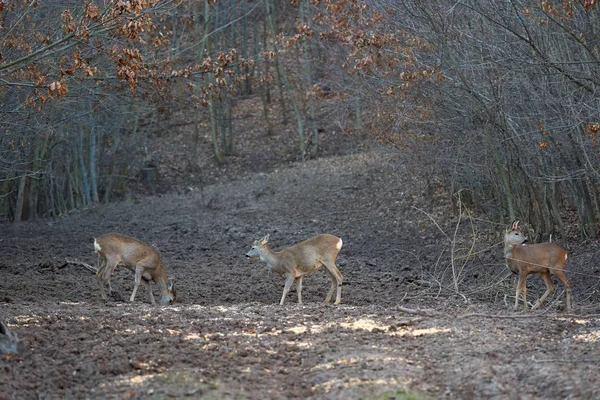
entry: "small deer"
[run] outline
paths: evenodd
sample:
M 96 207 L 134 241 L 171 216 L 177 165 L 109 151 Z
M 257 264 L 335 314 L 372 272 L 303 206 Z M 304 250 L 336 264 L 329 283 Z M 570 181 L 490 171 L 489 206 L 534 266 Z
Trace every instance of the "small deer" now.
M 335 260 L 342 246 L 342 239 L 329 234 L 321 234 L 279 252 L 272 251 L 267 245 L 269 234 L 253 243 L 252 247 L 246 256 L 252 259 L 259 259 L 267 264 L 269 269 L 285 277 L 285 283 L 280 305 L 283 305 L 287 295 L 294 281 L 296 282 L 296 289 L 298 297 L 298 304 L 302 304 L 302 298 L 301 293 L 303 276 L 313 272 L 324 266 L 332 281 L 331 287 L 324 303 L 330 303 L 334 291 L 337 287 L 335 304 L 339 304 L 341 300 L 341 292 L 343 277 L 335 264 Z
M 571 297 L 571 289 L 568 281 L 564 273 L 564 269 L 567 258 L 567 254 L 565 250 L 556 244 L 550 242 L 535 244 L 525 244 L 527 238 L 524 234 L 520 232 L 518 227 L 519 221 L 514 221 L 510 230 L 506 230 L 504 241 L 504 252 L 508 268 L 514 273 L 518 274 L 519 278 L 516 290 L 514 310 L 518 310 L 519 295 L 522 291 L 525 311 L 528 307 L 527 298 L 526 279 L 529 274 L 539 274 L 545 282 L 547 289 L 540 299 L 536 302 L 532 309 L 535 309 L 541 306 L 548 296 L 556 288 L 551 278 L 551 274 L 557 277 L 566 288 L 567 309 L 572 310 Z
M 94 239 L 94 251 L 100 254 L 103 259 L 102 265 L 97 272 L 102 298 L 107 301 L 105 286 L 107 282 L 110 291 L 110 281 L 111 275 L 117 266 L 125 267 L 135 272 L 135 285 L 129 301 L 134 301 L 139 285 L 142 281 L 147 286 L 150 299 L 153 306 L 155 302 L 150 281 L 154 282 L 159 286 L 161 293 L 160 305 L 172 304 L 176 299 L 175 290 L 173 280 L 168 279 L 161 259 L 156 250 L 137 239 L 115 232 L 111 232 Z

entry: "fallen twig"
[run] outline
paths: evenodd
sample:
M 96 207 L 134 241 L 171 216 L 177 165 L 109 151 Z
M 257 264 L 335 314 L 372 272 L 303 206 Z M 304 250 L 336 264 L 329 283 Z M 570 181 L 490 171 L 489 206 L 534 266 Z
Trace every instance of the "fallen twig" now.
M 416 317 L 409 320 L 405 320 L 397 322 L 395 325 L 397 327 L 401 327 L 410 326 L 415 324 L 424 320 L 424 318 L 422 317 Z
M 595 363 L 600 362 L 600 359 L 597 358 L 593 359 L 577 359 L 573 360 L 555 359 L 543 359 L 539 360 L 535 358 L 535 355 L 531 357 L 532 361 L 533 361 L 537 363 Z
M 508 315 L 494 314 L 476 313 L 472 313 L 460 315 L 457 318 L 479 317 L 488 318 L 509 319 L 530 318 L 535 317 L 548 316 L 548 313 L 544 312 L 542 313 L 538 313 L 514 314 Z
M 437 316 L 438 314 L 439 313 L 434 310 L 430 309 L 412 309 L 400 306 L 399 306 L 395 308 L 397 309 L 396 310 L 410 314 L 427 316 L 430 317 Z
M 493 314 L 478 313 L 474 313 L 464 314 L 457 317 L 460 318 L 477 317 L 492 318 L 524 318 L 539 317 L 566 318 L 595 318 L 600 317 L 600 314 L 591 314 L 587 315 L 581 314 L 551 314 L 547 311 L 536 313 L 514 314 L 509 315 Z
M 78 265 L 82 266 L 91 271 L 94 273 L 97 273 L 98 269 L 84 262 L 79 261 L 75 260 L 71 260 L 67 258 L 68 259 L 65 259 L 66 262 L 64 266 L 65 266 L 69 264 Z

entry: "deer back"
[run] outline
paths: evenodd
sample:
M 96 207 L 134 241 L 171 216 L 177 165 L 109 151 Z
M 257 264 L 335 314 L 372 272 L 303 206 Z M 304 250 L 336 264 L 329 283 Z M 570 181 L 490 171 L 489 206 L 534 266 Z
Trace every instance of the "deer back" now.
M 112 232 L 95 239 L 100 248 L 99 252 L 106 258 L 117 258 L 121 264 L 130 269 L 134 270 L 138 262 L 143 260 L 147 270 L 150 274 L 153 280 L 158 275 L 165 275 L 164 269 L 161 258 L 155 249 L 136 239 L 116 232 Z
M 539 272 L 548 269 L 563 269 L 567 256 L 567 252 L 555 243 L 541 243 L 537 244 L 514 246 L 512 253 L 512 257 L 513 261 L 519 264 L 525 264 L 530 272 Z
M 341 248 L 341 239 L 333 235 L 327 234 L 321 234 L 286 249 L 279 253 L 283 255 L 289 255 L 295 262 L 298 268 L 302 270 L 317 268 L 322 261 L 329 261 L 333 262 L 337 256 Z

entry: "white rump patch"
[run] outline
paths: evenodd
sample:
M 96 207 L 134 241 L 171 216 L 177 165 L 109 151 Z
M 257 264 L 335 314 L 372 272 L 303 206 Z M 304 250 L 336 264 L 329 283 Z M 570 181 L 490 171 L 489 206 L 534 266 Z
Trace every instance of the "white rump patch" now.
M 342 248 L 343 242 L 341 238 L 340 238 L 337 244 L 336 243 L 336 247 L 339 251 Z
M 94 251 L 96 252 L 100 252 L 101 250 L 101 246 L 97 243 L 96 238 L 94 238 Z

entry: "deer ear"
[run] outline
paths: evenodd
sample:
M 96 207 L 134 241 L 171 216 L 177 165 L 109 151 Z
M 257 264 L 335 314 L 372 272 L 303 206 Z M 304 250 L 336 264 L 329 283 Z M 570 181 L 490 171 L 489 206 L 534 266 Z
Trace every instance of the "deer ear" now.
M 269 239 L 270 235 L 268 234 L 263 238 L 261 239 L 260 244 L 263 245 L 267 243 Z

